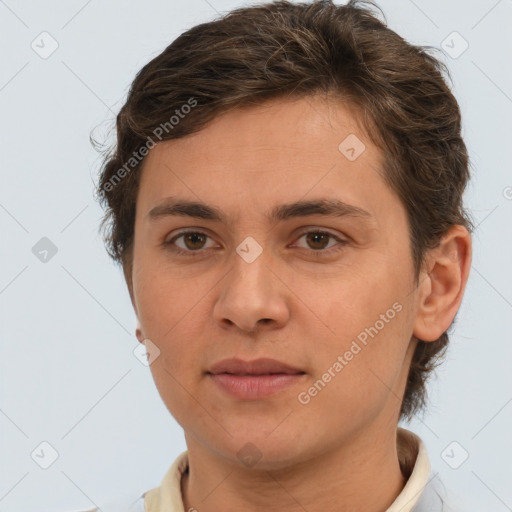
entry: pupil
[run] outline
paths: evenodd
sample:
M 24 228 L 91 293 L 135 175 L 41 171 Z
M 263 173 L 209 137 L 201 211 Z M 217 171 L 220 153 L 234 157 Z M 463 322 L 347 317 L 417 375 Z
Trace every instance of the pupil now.
M 186 236 L 186 240 L 187 242 L 192 241 L 192 247 L 188 247 L 191 248 L 201 248 L 194 245 L 194 244 L 198 243 L 197 240 L 199 239 L 203 238 L 203 236 L 197 233 L 191 233 L 193 234 L 189 234 Z M 200 240 L 199 240 L 199 244 L 200 244 Z
M 313 238 L 313 246 L 315 243 L 319 243 L 319 239 L 323 238 L 325 242 L 327 235 L 322 233 L 314 233 L 307 236 L 309 236 L 309 240 L 310 242 Z M 323 248 L 325 247 L 325 243 L 323 244 L 320 242 L 321 247 L 312 247 L 315 248 Z

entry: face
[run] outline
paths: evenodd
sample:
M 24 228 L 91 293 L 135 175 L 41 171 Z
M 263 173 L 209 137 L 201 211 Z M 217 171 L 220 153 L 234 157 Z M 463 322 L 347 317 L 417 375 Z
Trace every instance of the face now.
M 305 99 L 272 101 L 261 106 L 233 110 L 217 118 L 196 134 L 158 144 L 148 155 L 141 177 L 137 201 L 133 254 L 132 299 L 143 333 L 161 352 L 151 365 L 154 381 L 167 408 L 185 430 L 187 440 L 236 463 L 245 449 L 262 455 L 260 467 L 277 468 L 335 450 L 363 432 L 379 432 L 395 428 L 410 360 L 417 301 L 406 213 L 396 194 L 386 185 L 381 174 L 382 154 L 361 131 L 354 110 L 333 99 L 310 97 Z M 277 360 L 276 367 L 244 367 L 252 377 L 235 367 L 215 369 L 215 365 L 229 358 L 248 363 L 263 358 Z M 174 207 L 177 201 L 201 203 L 204 208 Z

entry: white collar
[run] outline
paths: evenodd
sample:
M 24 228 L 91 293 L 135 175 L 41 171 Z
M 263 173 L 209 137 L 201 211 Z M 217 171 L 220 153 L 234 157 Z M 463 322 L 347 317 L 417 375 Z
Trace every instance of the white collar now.
M 428 482 L 431 469 L 430 463 L 425 445 L 417 435 L 410 431 L 399 427 L 397 431 L 397 443 L 399 450 L 405 450 L 405 457 L 412 457 L 414 460 L 414 465 L 411 473 L 402 491 L 391 505 L 385 512 L 408 512 L 412 511 L 423 492 Z

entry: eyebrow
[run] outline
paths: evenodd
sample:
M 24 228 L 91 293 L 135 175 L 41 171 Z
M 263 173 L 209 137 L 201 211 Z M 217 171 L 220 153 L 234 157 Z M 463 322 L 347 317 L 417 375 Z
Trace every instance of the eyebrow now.
M 289 219 L 317 215 L 333 217 L 342 217 L 347 216 L 360 217 L 370 220 L 374 217 L 367 211 L 357 206 L 346 203 L 336 198 L 325 198 L 317 200 L 299 201 L 275 206 L 265 214 L 271 222 L 285 221 Z M 172 216 L 184 216 L 199 219 L 216 221 L 228 224 L 228 218 L 222 211 L 217 208 L 198 201 L 190 201 L 169 197 L 149 211 L 147 215 L 150 221 L 154 221 L 160 218 Z

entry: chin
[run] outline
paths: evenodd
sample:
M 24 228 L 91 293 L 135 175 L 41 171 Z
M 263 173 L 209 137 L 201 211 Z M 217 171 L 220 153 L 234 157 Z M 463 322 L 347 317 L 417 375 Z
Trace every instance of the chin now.
M 269 437 L 263 431 L 258 431 L 253 433 L 249 432 L 245 436 L 238 433 L 232 437 L 227 437 L 223 439 L 224 445 L 215 444 L 214 451 L 224 458 L 229 459 L 232 463 L 237 464 L 248 469 L 261 470 L 277 470 L 286 468 L 303 460 L 307 460 L 308 456 L 304 452 L 304 443 L 297 443 L 296 436 L 288 431 L 279 432 L 275 431 Z

